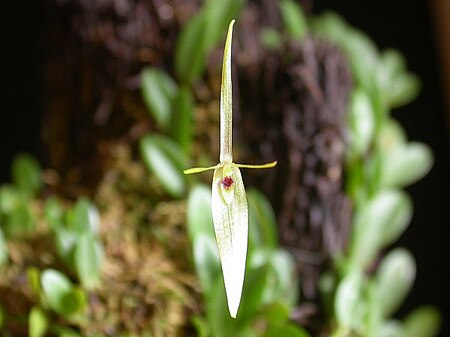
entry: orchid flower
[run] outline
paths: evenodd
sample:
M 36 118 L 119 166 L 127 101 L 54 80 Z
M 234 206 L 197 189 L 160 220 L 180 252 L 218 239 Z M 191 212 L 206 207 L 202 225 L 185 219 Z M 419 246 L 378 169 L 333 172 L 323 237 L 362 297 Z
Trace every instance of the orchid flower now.
M 237 164 L 233 162 L 232 147 L 232 92 L 231 69 L 231 49 L 234 20 L 232 20 L 229 25 L 224 51 L 221 87 L 220 106 L 220 161 L 217 165 L 209 167 L 197 167 L 184 170 L 184 174 L 190 174 L 202 172 L 209 170 L 214 170 L 212 186 L 212 214 L 216 239 L 221 263 L 229 312 L 232 318 L 236 317 L 241 298 L 244 279 L 247 250 L 248 232 L 248 207 L 245 189 L 239 168 L 253 168 L 257 169 L 274 167 L 277 163 L 276 161 L 262 165 Z

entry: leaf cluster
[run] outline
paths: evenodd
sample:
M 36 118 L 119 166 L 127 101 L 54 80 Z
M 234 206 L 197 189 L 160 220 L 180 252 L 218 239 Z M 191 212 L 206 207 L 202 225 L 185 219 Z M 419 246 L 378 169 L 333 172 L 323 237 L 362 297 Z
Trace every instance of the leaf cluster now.
M 418 78 L 407 70 L 405 58 L 397 50 L 391 49 L 380 51 L 366 34 L 350 26 L 338 15 L 330 12 L 311 18 L 306 18 L 298 4 L 290 0 L 283 0 L 278 4 L 285 34 L 269 27 L 262 30 L 261 39 L 267 48 L 279 48 L 285 35 L 301 43 L 307 34 L 332 42 L 338 46 L 346 56 L 352 72 L 354 85 L 348 105 L 348 145 L 345 171 L 347 192 L 354 204 L 353 217 L 348 250 L 335 257 L 336 272 L 329 271 L 323 275 L 320 286 L 322 291 L 324 305 L 334 321 L 334 336 L 437 336 L 440 324 L 440 313 L 433 307 L 423 307 L 414 311 L 401 321 L 389 318 L 396 312 L 411 289 L 416 275 L 416 268 L 413 256 L 405 248 L 397 248 L 389 252 L 377 264 L 380 255 L 399 238 L 407 228 L 412 216 L 413 208 L 409 197 L 402 189 L 425 176 L 431 168 L 434 156 L 427 145 L 417 142 L 408 142 L 404 130 L 391 116 L 391 110 L 411 102 L 419 92 L 420 84 Z
M 102 245 L 99 238 L 100 218 L 96 208 L 88 199 L 80 198 L 73 207 L 66 207 L 55 197 L 48 197 L 43 207 L 37 207 L 43 186 L 43 172 L 38 162 L 29 154 L 20 154 L 14 160 L 11 167 L 12 183 L 0 186 L 0 268 L 7 268 L 10 264 L 8 244 L 9 240 L 18 242 L 49 234 L 53 237 L 57 254 L 63 264 L 61 270 L 50 268 L 40 269 L 36 266 L 29 266 L 26 271 L 27 286 L 31 291 L 34 304 L 28 314 L 28 335 L 35 337 L 43 336 L 49 331 L 61 337 L 76 333 L 59 323 L 58 317 L 71 324 L 84 322 L 88 299 L 87 291 L 97 285 L 100 276 L 102 257 Z M 16 319 L 0 307 L 1 315 L 0 326 L 7 325 L 8 321 Z M 79 279 L 79 284 L 69 279 L 74 275 Z M 47 254 L 54 254 L 49 246 Z M 42 208 L 44 215 L 39 213 Z
M 402 128 L 391 116 L 391 110 L 408 103 L 417 95 L 420 87 L 418 78 L 407 71 L 405 59 L 398 51 L 390 49 L 380 52 L 367 35 L 347 25 L 343 19 L 332 13 L 326 13 L 310 21 L 312 33 L 338 45 L 347 57 L 354 77 L 354 86 L 348 105 L 349 140 L 345 171 L 347 182 L 346 189 L 354 204 L 354 210 L 348 250 L 336 257 L 337 274 L 331 282 L 324 282 L 323 292 L 325 297 L 334 297 L 330 309 L 336 321 L 335 336 L 344 336 L 355 334 L 359 336 L 419 336 L 411 327 L 423 324 L 420 336 L 433 336 L 439 332 L 440 316 L 436 309 L 429 307 L 418 308 L 402 321 L 390 318 L 398 309 L 411 289 L 416 275 L 416 266 L 412 254 L 404 248 L 396 248 L 384 254 L 379 263 L 375 263 L 381 254 L 399 238 L 406 229 L 411 219 L 413 210 L 410 198 L 402 189 L 423 177 L 431 169 L 433 158 L 431 151 L 426 145 L 418 142 L 408 142 Z M 330 279 L 330 274 L 324 277 Z

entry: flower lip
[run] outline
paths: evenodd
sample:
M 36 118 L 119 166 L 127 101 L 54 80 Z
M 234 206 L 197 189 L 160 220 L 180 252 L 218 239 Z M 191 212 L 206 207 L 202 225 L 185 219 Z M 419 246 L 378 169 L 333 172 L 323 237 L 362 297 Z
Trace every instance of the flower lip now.
M 226 189 L 227 189 L 227 190 L 231 188 L 231 187 L 234 182 L 234 181 L 231 176 L 228 176 L 224 177 L 221 181 L 222 186 Z

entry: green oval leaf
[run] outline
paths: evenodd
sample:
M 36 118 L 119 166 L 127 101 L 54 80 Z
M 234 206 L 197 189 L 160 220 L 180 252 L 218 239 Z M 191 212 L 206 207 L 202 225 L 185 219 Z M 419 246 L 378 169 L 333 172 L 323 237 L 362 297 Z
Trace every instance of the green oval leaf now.
M 203 185 L 195 185 L 190 191 L 187 204 L 187 219 L 188 233 L 191 241 L 195 244 L 195 242 L 200 235 L 205 235 L 212 239 L 215 238 L 214 234 L 212 217 L 211 212 L 211 189 Z
M 99 280 L 101 269 L 103 254 L 101 245 L 91 233 L 85 233 L 81 235 L 76 243 L 74 254 L 76 272 L 83 286 L 87 289 L 91 289 L 95 287 Z
M 205 32 L 205 17 L 200 13 L 189 20 L 181 32 L 176 44 L 175 61 L 175 67 L 178 78 L 184 82 L 191 83 L 199 77 L 203 70 L 206 58 L 205 51 L 204 30 Z
M 386 119 L 379 131 L 377 139 L 377 145 L 383 153 L 388 153 L 397 148 L 406 144 L 406 135 L 404 130 L 400 124 L 395 120 L 391 118 L 386 118 Z
M 28 320 L 28 326 L 29 324 L 28 332 L 30 337 L 39 337 L 44 336 L 48 328 L 48 320 L 45 314 L 41 309 L 37 307 L 33 307 L 29 315 Z
M 242 303 L 240 306 L 239 315 L 239 319 L 244 321 L 250 319 L 257 314 L 260 310 L 264 301 L 264 292 L 267 287 L 267 283 L 269 268 L 266 264 L 261 266 L 250 270 L 247 274 L 245 283 L 243 288 L 242 299 Z
M 423 306 L 415 310 L 406 316 L 404 320 L 404 327 L 405 335 L 409 337 L 434 337 L 438 336 L 441 326 L 442 320 L 441 315 L 437 309 L 433 307 L 427 306 Z
M 20 197 L 17 189 L 12 185 L 8 184 L 5 184 L 0 186 L 0 213 L 7 214 L 9 214 L 16 208 L 20 201 Z
M 334 308 L 337 321 L 344 327 L 358 330 L 363 326 L 364 318 L 367 311 L 367 303 L 364 295 L 365 281 L 363 277 L 360 273 L 354 272 L 347 275 L 339 284 L 336 291 L 335 308 Z
M 57 228 L 63 225 L 64 221 L 64 211 L 63 207 L 60 202 L 56 197 L 52 196 L 51 197 L 47 199 L 45 203 L 44 210 L 45 218 L 50 226 L 50 228 Z
M 350 28 L 347 32 L 345 36 L 342 37 L 341 44 L 349 58 L 350 64 L 352 68 L 354 77 L 365 89 L 370 91 L 373 90 L 374 85 L 375 73 L 379 60 L 379 53 L 377 47 L 367 34 L 352 28 Z
M 27 154 L 18 154 L 14 160 L 11 167 L 12 179 L 16 187 L 28 195 L 31 196 L 38 192 L 42 189 L 43 185 L 42 176 L 42 170 L 38 162 L 31 155 Z
M 250 240 L 249 244 L 262 247 L 266 249 L 275 249 L 278 244 L 278 236 L 275 215 L 269 202 L 265 196 L 260 192 L 252 188 L 248 193 L 249 216 L 250 230 Z
M 382 317 L 387 317 L 394 313 L 399 307 L 411 289 L 416 275 L 416 268 L 414 259 L 410 253 L 405 249 L 397 248 L 384 257 L 379 267 L 374 280 L 374 290 L 373 300 L 380 310 Z
M 56 312 L 66 317 L 73 315 L 77 310 L 72 306 L 68 306 L 67 304 L 73 290 L 73 286 L 69 279 L 63 274 L 56 270 L 52 269 L 47 269 L 42 272 L 41 279 L 41 283 L 44 294 L 50 307 Z
M 141 93 L 145 103 L 149 111 L 159 125 L 164 128 L 168 128 L 171 119 L 172 103 L 178 91 L 177 85 L 169 75 L 163 71 L 157 68 L 152 68 L 146 67 L 141 74 Z
M 383 323 L 375 336 L 378 337 L 410 337 L 409 335 L 405 334 L 403 327 L 401 323 L 401 322 L 394 320 L 390 320 L 388 321 Z
M 171 139 L 155 135 L 147 135 L 140 139 L 140 150 L 142 158 L 149 171 L 153 173 L 161 184 L 165 191 L 174 197 L 181 197 L 185 190 L 185 179 L 182 173 L 182 168 L 186 166 L 187 161 L 185 155 L 178 145 L 171 140 Z
M 275 301 L 264 307 L 262 314 L 266 321 L 271 325 L 281 325 L 286 323 L 289 318 L 289 316 L 291 309 L 284 301 Z
M 79 235 L 73 231 L 62 228 L 57 228 L 55 231 L 55 242 L 56 250 L 60 259 L 69 267 L 72 268 L 73 266 L 73 260 L 72 260 L 74 248 L 78 239 Z
M 0 226 L 0 267 L 4 265 L 8 260 L 8 251 L 6 241 L 2 230 Z
M 203 291 L 206 296 L 210 296 L 211 291 L 214 283 L 220 274 L 220 267 L 219 256 L 217 248 L 213 239 L 203 234 L 199 234 L 193 244 L 193 249 L 194 261 L 198 277 L 202 286 Z
M 312 28 L 315 35 L 340 45 L 338 44 L 342 44 L 342 40 L 346 38 L 348 30 L 350 29 L 344 19 L 339 15 L 337 13 L 328 11 L 318 16 L 312 17 Z
M 351 147 L 355 153 L 361 156 L 365 154 L 368 150 L 370 145 L 371 145 L 375 129 L 375 117 L 371 101 L 367 94 L 362 89 L 358 88 L 353 91 L 349 107 L 349 112 L 348 116 L 351 135 Z
M 288 33 L 294 38 L 301 42 L 305 37 L 308 31 L 307 22 L 304 12 L 299 4 L 291 0 L 283 0 L 279 2 L 280 12 L 284 25 Z
M 409 197 L 403 192 L 391 190 L 386 190 L 380 192 L 372 199 L 361 207 L 356 213 L 353 221 L 354 223 L 351 238 L 349 258 L 350 269 L 363 269 L 375 258 L 381 248 L 397 240 L 407 227 L 412 215 L 412 206 Z
M 427 174 L 432 167 L 433 157 L 431 150 L 424 144 L 416 142 L 401 146 L 398 146 L 386 153 L 383 159 L 382 178 L 382 184 L 387 187 L 403 187 L 415 182 Z
M 188 83 L 192 83 L 199 78 L 204 71 L 208 55 L 213 47 L 223 38 L 223 34 L 232 18 L 237 17 L 245 2 L 242 0 L 230 0 L 228 1 L 207 1 L 200 11 L 193 17 L 188 22 L 183 29 L 177 41 L 175 57 L 175 67 L 177 75 L 181 80 Z
M 281 47 L 282 43 L 282 35 L 275 29 L 269 27 L 265 27 L 261 29 L 260 34 L 260 39 L 263 46 L 269 50 L 275 50 Z
M 269 254 L 268 262 L 270 267 L 270 271 L 268 275 L 268 284 L 271 284 L 271 287 L 266 287 L 264 294 L 264 302 L 268 303 L 279 300 L 283 300 L 288 306 L 293 307 L 298 301 L 298 281 L 295 269 L 295 261 L 291 254 L 283 250 L 279 249 Z
M 26 272 L 27 274 L 27 280 L 29 287 L 32 291 L 34 295 L 40 298 L 42 291 L 41 285 L 40 278 L 41 277 L 39 269 L 35 267 L 29 267 Z
M 235 319 L 231 318 L 227 311 L 226 298 L 223 280 L 219 276 L 215 281 L 212 289 L 211 296 L 207 297 L 207 306 L 206 311 L 208 314 L 208 318 L 210 322 L 211 332 L 211 336 L 218 337 L 223 337 L 236 336 L 239 329 L 238 325 L 241 319 Z
M 205 40 L 206 54 L 209 54 L 212 48 L 223 39 L 226 30 L 231 20 L 239 16 L 239 13 L 246 2 L 243 0 L 230 0 L 224 1 L 218 0 L 206 1 L 203 10 L 205 17 Z
M 184 151 L 187 155 L 189 153 L 192 137 L 192 118 L 194 107 L 194 102 L 191 91 L 186 87 L 183 86 L 174 100 L 173 105 L 172 117 L 170 125 L 170 132 L 171 138 L 175 140 L 180 146 Z
M 87 199 L 83 197 L 83 198 L 78 199 L 72 210 L 67 214 L 67 227 L 78 234 L 88 233 L 92 233 L 97 234 L 100 229 L 100 218 L 99 213 L 97 209 L 94 204 Z
M 35 221 L 32 214 L 31 210 L 31 206 L 28 200 L 24 195 L 20 195 L 17 201 L 15 208 L 5 217 L 4 234 L 8 237 L 20 236 L 26 234 L 32 233 L 35 228 Z

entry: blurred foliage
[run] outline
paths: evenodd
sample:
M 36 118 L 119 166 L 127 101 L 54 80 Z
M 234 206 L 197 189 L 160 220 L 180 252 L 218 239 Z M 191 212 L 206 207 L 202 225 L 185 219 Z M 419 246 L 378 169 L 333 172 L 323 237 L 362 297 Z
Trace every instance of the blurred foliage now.
M 292 336 L 297 337 L 308 336 L 307 332 L 291 321 L 292 313 L 299 300 L 298 282 L 292 256 L 278 245 L 275 215 L 266 198 L 256 190 L 249 191 L 249 247 L 242 303 L 236 320 L 229 318 L 210 212 L 210 189 L 193 178 L 185 179 L 181 169 L 188 167 L 194 146 L 194 111 L 198 106 L 194 88 L 206 69 L 210 52 L 223 38 L 230 18 L 237 18 L 245 2 L 241 0 L 208 0 L 180 32 L 175 52 L 173 75 L 164 69 L 148 67 L 141 72 L 141 94 L 155 127 L 139 139 L 140 161 L 131 148 L 114 144 L 108 170 L 95 197 L 98 208 L 87 198 L 70 201 L 44 193 L 43 172 L 36 160 L 26 154 L 19 155 L 12 164 L 12 183 L 0 185 L 0 295 L 9 292 L 18 309 L 11 313 L 10 302 L 0 303 L 0 328 L 5 335 L 54 336 L 172 336 L 185 334 L 186 316 L 190 316 L 198 336 Z M 346 54 L 352 70 L 355 85 L 348 105 L 348 150 L 345 170 L 346 190 L 354 205 L 351 235 L 348 249 L 335 257 L 334 268 L 325 270 L 320 283 L 327 323 L 322 330 L 329 330 L 334 337 L 352 336 L 371 337 L 432 337 L 438 334 L 441 321 L 439 312 L 431 307 L 418 308 L 399 321 L 392 318 L 411 289 L 416 275 L 416 267 L 412 254 L 402 247 L 388 250 L 407 228 L 412 215 L 412 202 L 402 189 L 423 177 L 431 168 L 433 157 L 427 145 L 407 141 L 404 130 L 390 115 L 391 109 L 407 104 L 417 95 L 420 85 L 416 76 L 407 71 L 405 58 L 396 50 L 379 51 L 369 37 L 350 26 L 336 14 L 329 12 L 313 18 L 306 18 L 300 7 L 293 0 L 283 0 L 278 4 L 283 25 L 280 29 L 265 27 L 260 33 L 263 44 L 270 49 L 280 48 L 286 36 L 300 43 L 309 34 L 335 43 Z M 192 262 L 198 280 L 189 276 L 192 272 L 188 262 Z M 202 305 L 194 302 L 200 294 Z
M 408 316 L 403 322 L 390 318 L 398 309 L 411 289 L 415 278 L 416 268 L 412 254 L 403 248 L 396 248 L 389 252 L 382 251 L 393 244 L 407 228 L 412 216 L 412 204 L 409 197 L 401 188 L 417 181 L 430 170 L 433 160 L 431 150 L 424 144 L 407 141 L 401 126 L 390 115 L 390 110 L 408 103 L 417 95 L 420 87 L 418 78 L 407 71 L 404 57 L 396 50 L 379 51 L 368 36 L 352 27 L 336 14 L 326 13 L 310 20 L 311 32 L 319 37 L 331 41 L 341 48 L 348 58 L 354 76 L 354 89 L 349 103 L 348 122 L 350 133 L 346 167 L 347 191 L 354 203 L 354 212 L 350 243 L 347 251 L 336 257 L 337 274 L 334 280 L 334 287 L 324 289 L 325 293 L 336 292 L 333 309 L 336 326 L 334 336 L 408 336 Z M 439 314 L 433 309 L 433 319 L 427 319 L 428 312 L 418 308 L 414 322 L 422 321 L 429 336 L 436 336 L 439 329 Z M 385 256 L 377 263 L 380 254 Z

